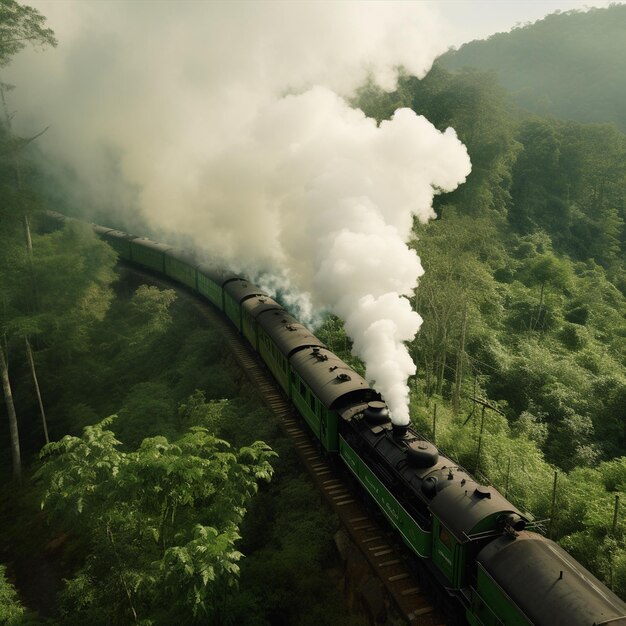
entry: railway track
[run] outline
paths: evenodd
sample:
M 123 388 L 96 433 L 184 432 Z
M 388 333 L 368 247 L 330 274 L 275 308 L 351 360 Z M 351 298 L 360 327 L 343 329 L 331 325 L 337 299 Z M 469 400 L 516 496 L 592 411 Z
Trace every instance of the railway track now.
M 284 432 L 291 441 L 300 460 L 327 503 L 339 519 L 348 537 L 366 561 L 399 615 L 411 626 L 445 626 L 445 621 L 432 596 L 417 580 L 417 576 L 411 567 L 412 555 L 391 529 L 354 494 L 343 473 L 325 456 L 304 422 L 284 395 L 258 356 L 247 344 L 241 335 L 210 305 L 185 288 L 124 263 L 124 268 L 146 281 L 163 288 L 173 288 L 187 301 L 194 306 L 209 323 L 219 329 L 229 349 L 251 384 L 258 392 L 264 403 L 279 421 Z M 372 622 L 379 617 L 371 615 Z

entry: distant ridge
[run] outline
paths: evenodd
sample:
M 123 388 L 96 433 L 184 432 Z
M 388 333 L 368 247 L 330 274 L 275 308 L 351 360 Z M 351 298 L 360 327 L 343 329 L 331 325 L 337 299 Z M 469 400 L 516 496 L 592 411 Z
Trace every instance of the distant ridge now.
M 584 122 L 613 122 L 626 133 L 626 4 L 612 4 L 607 8 L 555 13 L 533 24 L 516 28 L 508 33 L 498 33 L 485 40 L 471 42 L 440 57 L 439 63 L 447 69 L 456 70 L 466 66 L 495 71 L 504 87 L 511 92 L 514 101 L 522 107 L 536 113 Z

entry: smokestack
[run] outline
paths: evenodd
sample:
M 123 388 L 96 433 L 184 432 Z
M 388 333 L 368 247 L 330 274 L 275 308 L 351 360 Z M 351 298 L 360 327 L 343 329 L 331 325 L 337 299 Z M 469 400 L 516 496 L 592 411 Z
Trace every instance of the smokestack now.
M 409 424 L 402 424 L 392 423 L 393 431 L 393 438 L 396 440 L 402 440 L 406 438 Z

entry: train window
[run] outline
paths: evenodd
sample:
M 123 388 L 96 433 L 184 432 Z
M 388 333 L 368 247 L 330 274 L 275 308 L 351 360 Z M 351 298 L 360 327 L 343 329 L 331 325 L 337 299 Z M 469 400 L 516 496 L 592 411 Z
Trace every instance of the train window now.
M 300 381 L 300 385 L 299 383 L 300 389 L 300 394 L 303 398 L 306 397 L 306 388 L 304 383 L 302 382 L 304 381 Z
M 441 543 L 446 546 L 449 550 L 453 550 L 454 541 L 452 536 L 450 532 L 444 526 L 440 524 L 439 539 Z
M 315 412 L 315 396 L 312 394 L 310 394 L 309 400 L 309 404 L 311 408 L 312 411 Z

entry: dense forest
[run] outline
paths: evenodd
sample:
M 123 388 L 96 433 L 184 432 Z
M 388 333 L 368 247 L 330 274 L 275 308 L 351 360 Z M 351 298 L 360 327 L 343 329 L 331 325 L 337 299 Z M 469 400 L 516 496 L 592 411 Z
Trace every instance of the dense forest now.
M 451 125 L 466 145 L 472 161 L 472 173 L 459 190 L 436 199 L 437 220 L 425 227 L 416 223 L 414 244 L 427 271 L 415 292 L 415 306 L 425 321 L 410 349 L 419 370 L 413 382 L 412 409 L 415 423 L 472 471 L 483 474 L 512 499 L 542 518 L 552 518 L 547 531 L 615 590 L 626 598 L 626 521 L 617 504 L 626 487 L 626 135 L 616 125 L 620 116 L 603 117 L 607 123 L 588 124 L 541 115 L 521 108 L 493 71 L 468 67 L 453 72 L 438 63 L 422 81 L 406 75 L 391 95 L 365 84 L 354 103 L 379 121 L 390 117 L 398 107 L 407 106 L 431 120 L 441 131 Z M 602 51 L 625 44 L 620 34 L 626 25 L 626 6 L 553 16 L 539 23 L 471 45 L 488 47 L 493 41 L 512 46 L 523 37 L 529 48 L 554 45 L 545 28 L 593 30 L 598 22 L 613 24 L 603 37 Z M 607 111 L 623 112 L 624 98 L 609 88 L 601 93 Z M 602 73 L 608 82 L 623 90 L 623 70 L 607 63 Z M 553 55 L 549 71 L 559 71 L 570 60 L 566 52 Z M 472 398 L 487 399 L 498 411 L 487 410 L 486 416 Z M 575 90 L 563 70 L 559 84 Z M 507 57 L 494 47 L 492 61 Z M 530 54 L 514 52 L 531 65 Z M 623 64 L 623 54 L 613 60 Z
M 457 71 L 465 67 L 473 67 L 482 70 L 493 70 L 516 104 L 532 112 L 580 122 L 614 122 L 622 131 L 626 131 L 626 80 L 626 40 L 624 36 L 624 23 L 626 19 L 626 5 L 615 3 L 604 9 L 591 9 L 585 12 L 573 11 L 552 14 L 531 25 L 521 25 L 507 33 L 498 33 L 484 40 L 470 42 L 444 55 L 439 61 L 447 69 Z
M 4 399 L 0 419 L 7 426 L 2 441 L 0 623 L 150 623 L 349 624 L 352 620 L 330 580 L 334 523 L 301 473 L 286 441 L 224 352 L 221 337 L 172 291 L 142 284 L 115 269 L 115 253 L 78 222 L 54 232 L 37 232 L 38 217 L 61 193 L 27 158 L 37 137 L 16 137 L 7 114 L 0 124 L 0 194 L 0 366 Z M 626 14 L 623 6 L 554 16 L 445 56 L 422 81 L 404 75 L 392 94 L 364 84 L 353 103 L 380 122 L 400 107 L 410 107 L 442 130 L 452 125 L 469 150 L 473 168 L 466 185 L 436 200 L 437 221 L 414 227 L 414 245 L 426 270 L 413 299 L 425 323 L 410 348 L 419 371 L 411 382 L 411 417 L 421 432 L 538 518 L 551 518 L 545 530 L 622 596 L 626 598 L 626 521 L 618 500 L 626 489 L 626 140 L 623 115 L 623 32 Z M 37 12 L 7 0 L 0 11 L 0 68 L 25 44 L 55 45 L 54 36 Z M 329 316 L 317 334 L 358 369 L 340 320 Z M 574 51 L 558 43 L 574 38 L 593 71 L 570 72 Z M 549 53 L 552 63 L 540 65 L 527 50 Z M 593 89 L 582 79 L 594 74 L 605 82 Z M 602 49 L 594 45 L 603 24 Z

